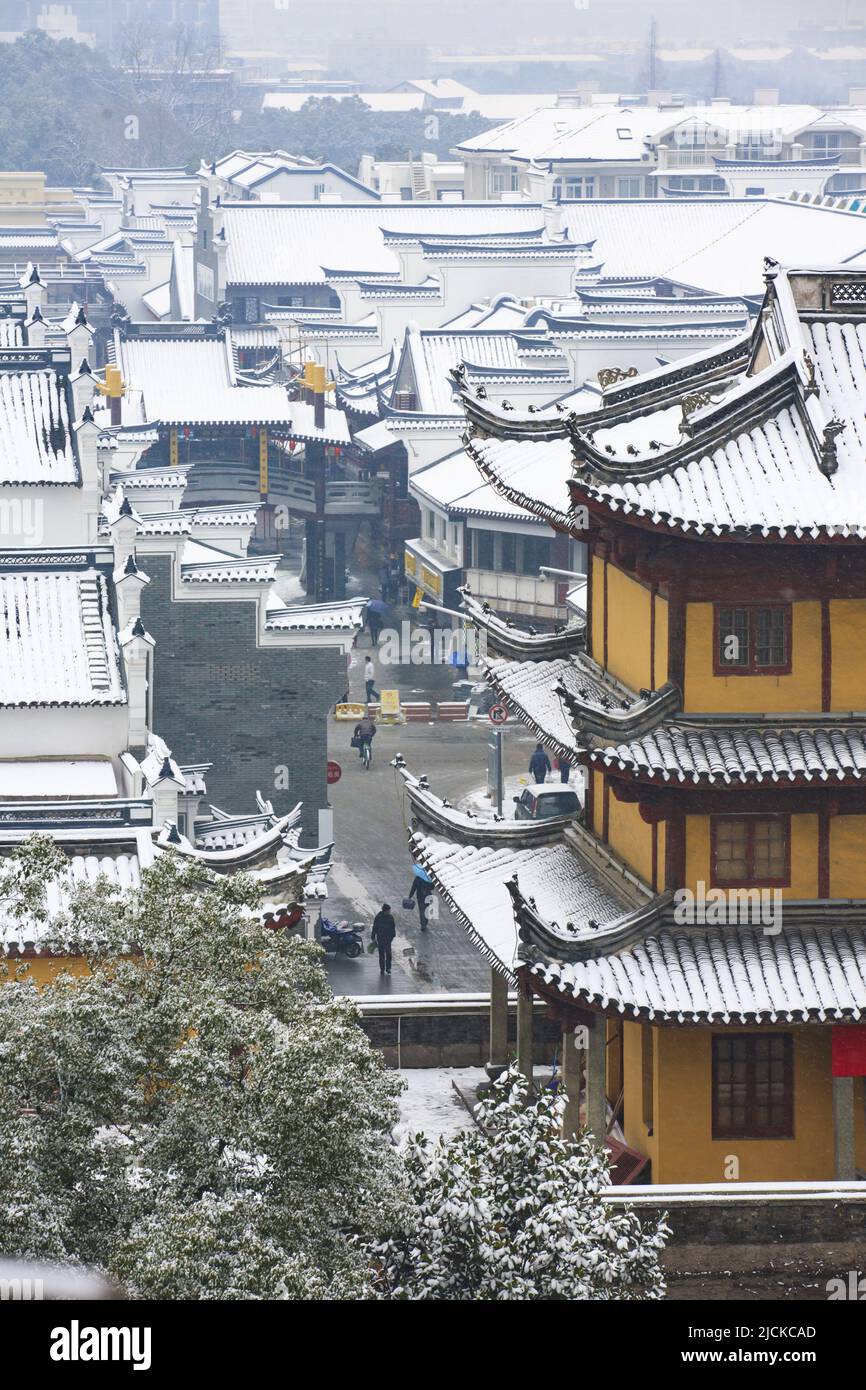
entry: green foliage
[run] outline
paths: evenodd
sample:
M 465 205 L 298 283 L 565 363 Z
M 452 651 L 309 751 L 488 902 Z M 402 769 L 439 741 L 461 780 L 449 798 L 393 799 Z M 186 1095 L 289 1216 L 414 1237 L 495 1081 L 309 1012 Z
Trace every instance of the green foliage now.
M 331 162 L 355 175 L 361 155 L 367 153 L 383 160 L 404 160 L 410 152 L 416 157 L 423 151 L 432 152 L 444 159 L 455 145 L 490 127 L 492 123 L 477 116 L 438 112 L 376 112 L 366 105 L 362 95 L 338 100 L 331 97 L 311 97 L 297 113 L 269 111 L 247 119 L 241 128 L 244 138 L 238 142 L 247 148 L 282 149 Z
M 136 1295 L 171 1299 L 214 1298 L 363 1297 L 367 1289 L 366 1264 L 353 1237 L 382 1238 L 400 1214 L 399 1162 L 389 1139 L 400 1086 L 358 1028 L 354 1007 L 331 996 L 317 947 L 261 927 L 249 878 L 208 876 L 197 863 L 162 855 L 136 892 L 114 890 L 106 881 L 74 891 L 65 916 L 50 922 L 49 939 L 56 951 L 84 954 L 90 972 L 37 988 L 26 968 L 9 961 L 7 983 L 0 983 L 0 1251 L 8 1257 L 91 1264 L 121 1281 Z M 10 912 L 53 852 L 38 838 L 0 869 L 0 900 Z
M 112 67 L 103 55 L 70 40 L 55 42 L 42 33 L 29 33 L 12 44 L 0 44 L 0 169 L 45 170 L 49 183 L 82 185 L 96 180 L 100 167 L 141 167 L 149 165 L 181 165 L 191 169 L 234 148 L 282 148 L 338 164 L 354 176 L 361 154 L 369 153 L 383 159 L 404 159 L 409 151 L 434 150 L 443 157 L 454 144 L 491 125 L 478 117 L 437 113 L 438 137 L 433 139 L 426 124 L 430 113 L 375 113 L 359 99 L 311 98 L 299 113 L 251 112 L 235 122 L 229 110 L 198 110 L 196 80 L 180 65 L 159 84 L 150 84 L 134 65 L 127 71 Z M 212 99 L 202 82 L 201 99 L 205 108 Z M 190 105 L 198 111 L 191 119 Z
M 600 1195 L 610 1181 L 608 1157 L 586 1134 L 571 1143 L 560 1136 L 565 1097 L 545 1090 L 529 1105 L 525 1080 L 516 1067 L 505 1073 L 475 1110 L 477 1125 L 431 1147 L 421 1134 L 406 1143 L 404 1158 L 414 1210 L 401 1232 L 372 1249 L 378 1297 L 408 1300 L 562 1300 L 659 1299 L 665 1293 L 659 1259 L 668 1231 L 663 1222 L 642 1224 L 633 1211 L 608 1206 Z

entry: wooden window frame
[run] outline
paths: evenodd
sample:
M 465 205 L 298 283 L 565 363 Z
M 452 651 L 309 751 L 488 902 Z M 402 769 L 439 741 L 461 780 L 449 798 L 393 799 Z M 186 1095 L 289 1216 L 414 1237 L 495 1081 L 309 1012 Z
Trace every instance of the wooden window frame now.
M 710 887 L 715 888 L 781 888 L 790 886 L 791 874 L 791 814 L 755 815 L 736 815 L 726 814 L 710 816 Z M 721 824 L 733 822 L 746 827 L 747 837 L 746 853 L 747 865 L 754 866 L 754 830 L 757 823 L 764 821 L 783 822 L 785 829 L 785 859 L 784 876 L 777 878 L 759 878 L 755 876 L 742 879 L 719 879 L 716 870 L 716 853 L 718 829 Z
M 758 603 L 716 602 L 713 606 L 713 673 L 718 676 L 738 676 L 781 675 L 790 674 L 792 670 L 792 605 L 784 603 Z M 785 638 L 786 660 L 784 664 L 771 666 L 756 664 L 757 629 L 757 611 L 782 611 L 785 616 Z M 748 648 L 747 661 L 743 664 L 726 664 L 721 660 L 720 645 L 720 614 L 723 609 L 741 609 L 746 611 L 748 628 Z
M 756 1032 L 736 1035 L 715 1032 L 712 1037 L 712 1069 L 711 1092 L 712 1140 L 744 1139 L 749 1140 L 790 1140 L 794 1138 L 794 1058 L 793 1033 Z M 719 1105 L 718 1070 L 720 1059 L 718 1055 L 718 1043 L 731 1041 L 734 1036 L 751 1040 L 767 1037 L 784 1040 L 785 1054 L 783 1058 L 784 1076 L 784 1115 L 782 1123 L 777 1127 L 769 1126 L 764 1129 L 748 1120 L 743 1128 L 721 1126 L 718 1117 Z M 747 1070 L 747 1087 L 746 1110 L 752 1110 L 754 1106 L 754 1058 L 751 1054 L 746 1060 Z

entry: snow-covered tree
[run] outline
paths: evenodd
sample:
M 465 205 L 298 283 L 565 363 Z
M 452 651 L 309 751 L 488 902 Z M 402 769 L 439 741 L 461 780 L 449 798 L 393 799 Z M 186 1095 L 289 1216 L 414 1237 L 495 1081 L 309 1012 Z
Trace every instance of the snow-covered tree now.
M 478 1124 L 432 1146 L 420 1135 L 408 1140 L 403 1151 L 413 1200 L 412 1217 L 402 1230 L 372 1250 L 378 1297 L 391 1299 L 480 1300 L 566 1299 L 571 1300 L 658 1299 L 665 1293 L 659 1259 L 668 1231 L 663 1221 L 642 1225 L 634 1212 L 605 1204 L 599 1195 L 609 1181 L 608 1156 L 587 1137 L 565 1142 L 560 1132 L 565 1097 L 545 1091 L 528 1105 L 525 1079 L 514 1067 L 500 1078 L 475 1110 Z
M 39 921 L 53 947 L 86 960 L 86 969 L 37 988 L 26 961 L 0 963 L 0 1255 L 92 1265 L 123 1282 L 133 1295 L 166 1299 L 364 1297 L 370 1292 L 363 1243 L 380 1239 L 403 1220 L 399 1158 L 389 1140 L 400 1082 L 367 1043 L 352 1005 L 332 997 L 316 946 L 262 927 L 250 878 L 210 876 L 197 864 L 162 855 L 135 891 L 119 891 L 105 881 L 73 891 L 63 916 L 48 920 L 41 902 L 44 884 L 67 871 L 66 862 L 49 840 L 34 838 L 17 857 L 0 862 L 0 903 L 4 917 Z

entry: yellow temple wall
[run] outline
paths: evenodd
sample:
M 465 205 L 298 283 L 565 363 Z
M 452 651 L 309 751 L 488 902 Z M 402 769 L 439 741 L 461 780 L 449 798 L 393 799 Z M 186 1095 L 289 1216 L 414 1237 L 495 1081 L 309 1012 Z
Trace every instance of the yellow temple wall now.
M 794 1137 L 789 1139 L 712 1139 L 712 1039 L 714 1032 L 768 1032 L 770 1028 L 739 1028 L 730 1024 L 723 1031 L 705 1027 L 660 1027 L 655 1030 L 656 1093 L 652 1155 L 646 1142 L 633 1145 L 653 1158 L 653 1182 L 720 1182 L 726 1180 L 726 1164 L 732 1156 L 738 1161 L 739 1182 L 833 1180 L 834 1158 L 830 1028 L 818 1025 L 779 1028 L 794 1038 Z M 857 1165 L 862 1168 L 866 1159 L 866 1126 L 864 1122 L 863 1080 L 855 1079 L 855 1133 Z M 632 1064 L 626 1068 L 625 1104 L 628 1132 L 633 1132 L 628 1117 L 629 1105 L 639 1120 L 641 1109 L 640 1072 Z
M 686 625 L 684 710 L 689 712 L 708 711 L 763 713 L 774 711 L 821 711 L 821 604 L 815 600 L 792 604 L 792 671 L 785 675 L 714 675 L 713 628 L 714 604 L 708 603 L 686 603 Z
M 814 814 L 793 814 L 791 818 L 791 881 L 789 887 L 780 889 L 784 897 L 796 899 L 812 899 L 818 897 L 818 817 Z M 685 816 L 685 886 L 696 892 L 698 882 L 703 882 L 708 888 L 711 882 L 711 847 L 710 816 Z M 866 894 L 866 874 L 861 870 L 864 884 Z

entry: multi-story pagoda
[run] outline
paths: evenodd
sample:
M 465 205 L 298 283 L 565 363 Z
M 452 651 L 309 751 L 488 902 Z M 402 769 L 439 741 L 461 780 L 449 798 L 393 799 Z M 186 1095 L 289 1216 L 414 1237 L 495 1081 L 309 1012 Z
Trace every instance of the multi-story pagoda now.
M 564 1021 L 563 1073 L 572 1093 L 568 1124 L 585 1120 L 597 1135 L 619 1125 L 627 1148 L 647 1157 L 654 1182 L 851 1179 L 866 1169 L 863 1078 L 866 1066 L 866 724 L 866 271 L 783 270 L 768 260 L 764 306 L 754 332 L 725 346 L 612 386 L 594 415 L 568 419 L 551 411 L 518 416 L 463 390 L 469 429 L 466 446 L 485 478 L 528 511 L 589 545 L 587 624 L 554 634 L 518 633 L 467 595 L 466 607 L 494 650 L 487 671 L 502 700 L 554 751 L 571 756 L 585 768 L 585 804 L 580 820 L 527 825 L 462 817 L 407 775 L 415 819 L 412 850 L 495 967 L 494 1026 L 506 980 L 519 982 L 525 1016 L 537 995 Z M 521 1066 L 531 1066 L 531 1031 L 523 1020 Z M 502 1062 L 503 1034 L 493 1026 L 492 1061 Z

